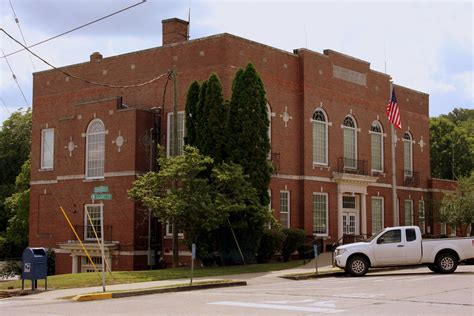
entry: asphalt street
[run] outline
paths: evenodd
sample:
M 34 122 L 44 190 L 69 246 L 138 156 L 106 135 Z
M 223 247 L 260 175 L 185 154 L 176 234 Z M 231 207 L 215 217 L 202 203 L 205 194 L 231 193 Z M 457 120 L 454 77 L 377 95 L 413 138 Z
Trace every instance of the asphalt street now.
M 373 272 L 364 277 L 357 278 L 344 276 L 295 281 L 274 277 L 260 276 L 248 279 L 249 286 L 176 293 L 162 294 L 80 303 L 57 299 L 41 300 L 33 296 L 0 300 L 0 314 L 5 315 L 102 315 L 106 314 L 123 315 L 303 315 L 318 314 L 367 315 L 474 315 L 474 266 L 460 266 L 454 274 L 443 275 L 433 273 L 424 267 L 393 271 Z

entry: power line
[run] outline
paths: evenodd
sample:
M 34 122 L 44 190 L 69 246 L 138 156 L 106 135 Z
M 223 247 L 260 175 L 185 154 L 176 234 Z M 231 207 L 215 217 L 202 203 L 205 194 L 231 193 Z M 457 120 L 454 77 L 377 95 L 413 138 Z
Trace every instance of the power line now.
M 15 21 L 20 32 L 21 36 L 23 40 L 23 44 L 24 43 L 26 47 L 27 45 L 27 44 L 23 33 L 20 25 L 19 20 L 14 9 L 13 5 L 11 0 L 9 0 L 10 6 L 12 10 L 14 17 Z M 28 56 L 32 65 L 34 71 L 36 71 L 36 69 L 30 54 L 28 54 Z
M 16 83 L 19 90 L 20 91 L 27 106 L 29 107 L 29 105 L 24 93 L 23 92 L 15 74 L 10 64 L 3 51 L 4 50 L 1 50 L 7 64 L 11 72 L 13 78 Z M 2 28 L 1 30 L 3 30 Z
M 111 88 L 128 88 L 141 87 L 150 84 L 159 79 L 169 74 L 169 71 L 142 83 L 130 85 L 125 85 L 121 86 L 102 83 L 96 82 L 86 79 L 77 76 L 56 67 L 44 59 L 33 52 L 27 47 L 20 42 L 3 29 L 1 27 L 0 30 L 5 34 L 11 39 L 21 46 L 31 54 L 39 59 L 44 63 L 56 70 L 72 78 L 85 82 L 89 84 L 100 86 Z
M 19 50 L 9 53 L 3 57 L 8 57 L 19 52 L 23 51 L 36 46 L 52 40 L 80 29 L 100 21 L 127 10 L 139 5 L 140 5 L 146 2 L 146 0 L 142 0 L 141 2 L 127 7 L 107 15 L 92 21 L 59 34 L 52 37 L 36 43 L 27 47 L 25 47 Z

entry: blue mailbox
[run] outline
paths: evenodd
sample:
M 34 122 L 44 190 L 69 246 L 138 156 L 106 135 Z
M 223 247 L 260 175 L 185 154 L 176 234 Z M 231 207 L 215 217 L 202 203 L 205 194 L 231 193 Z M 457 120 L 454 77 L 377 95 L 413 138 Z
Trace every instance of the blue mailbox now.
M 31 280 L 32 284 L 32 290 L 35 290 L 37 286 L 37 279 L 45 279 L 45 289 L 47 289 L 47 275 L 48 271 L 47 260 L 47 254 L 45 248 L 34 248 L 28 247 L 23 252 L 22 259 L 23 263 L 22 266 L 22 273 L 21 277 L 22 281 L 22 291 L 24 288 L 24 280 Z

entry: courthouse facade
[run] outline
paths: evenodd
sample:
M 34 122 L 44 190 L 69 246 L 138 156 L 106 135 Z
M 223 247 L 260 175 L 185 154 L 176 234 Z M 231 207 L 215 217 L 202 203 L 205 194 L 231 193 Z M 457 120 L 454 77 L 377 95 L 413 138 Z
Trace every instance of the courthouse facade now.
M 322 239 L 327 244 L 342 240 L 344 236 L 367 236 L 381 228 L 400 224 L 419 225 L 425 233 L 437 235 L 446 231 L 433 217 L 429 201 L 454 188 L 452 182 L 430 178 L 429 95 L 394 84 L 401 113 L 402 129 L 396 131 L 396 149 L 397 209 L 392 209 L 392 180 L 390 127 L 385 114 L 390 92 L 390 76 L 371 69 L 368 62 L 330 50 L 319 53 L 304 48 L 288 52 L 226 33 L 188 41 L 188 23 L 178 19 L 163 20 L 163 44 L 159 47 L 105 58 L 99 53 L 92 53 L 89 61 L 61 68 L 65 73 L 55 70 L 34 73 L 29 246 L 42 246 L 55 249 L 57 273 L 86 272 L 92 269 L 60 210 L 61 206 L 90 251 L 94 261 L 100 263 L 100 252 L 95 242 L 94 228 L 98 229 L 103 215 L 106 258 L 112 270 L 146 269 L 155 255 L 170 256 L 170 228 L 150 218 L 148 212 L 127 197 L 127 192 L 135 178 L 153 168 L 154 144 L 159 142 L 169 150 L 174 131 L 169 124 L 172 120 L 172 84 L 167 82 L 167 72 L 175 65 L 178 75 L 178 137 L 181 145 L 185 134 L 184 109 L 187 89 L 193 80 L 204 81 L 214 71 L 222 81 L 225 97 L 229 98 L 235 71 L 250 62 L 254 64 L 265 85 L 270 122 L 271 158 L 274 170 L 269 189 L 274 216 L 286 227 L 303 228 L 309 236 Z M 73 77 L 110 85 L 104 86 L 87 83 Z M 85 216 L 85 208 L 90 213 L 93 225 Z M 189 256 L 189 252 L 181 251 L 182 258 Z

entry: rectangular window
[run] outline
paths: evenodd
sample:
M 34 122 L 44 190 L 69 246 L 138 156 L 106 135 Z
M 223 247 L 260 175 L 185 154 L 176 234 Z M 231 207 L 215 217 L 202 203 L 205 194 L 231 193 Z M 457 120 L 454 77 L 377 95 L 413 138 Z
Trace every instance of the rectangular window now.
M 102 208 L 101 204 L 85 204 L 84 221 L 84 228 L 85 226 L 84 239 L 87 240 L 96 240 L 96 233 L 98 238 L 101 238 L 101 216 Z M 86 216 L 88 212 L 89 216 Z
M 289 228 L 290 226 L 290 192 L 288 191 L 280 191 L 280 221 L 283 228 Z
M 403 142 L 404 146 L 404 168 L 408 176 L 411 176 L 411 172 L 413 171 L 412 158 L 412 144 L 411 140 L 405 140 L 404 138 Z
M 54 131 L 53 127 L 48 129 L 43 129 L 42 131 L 41 142 L 41 169 L 51 169 L 53 168 L 54 160 Z
M 167 221 L 166 224 L 166 228 L 165 226 L 166 232 L 166 236 L 170 237 L 173 236 L 174 225 Z M 178 237 L 183 237 L 183 230 L 179 230 L 178 233 Z
M 404 202 L 405 208 L 405 225 L 409 226 L 413 225 L 413 201 L 411 200 L 405 200 L 405 204 Z
M 425 217 L 425 205 L 423 200 L 420 200 L 418 206 L 419 224 L 420 230 L 422 234 L 425 234 L 426 230 Z
M 457 235 L 457 227 L 455 225 L 451 226 L 450 224 L 450 237 L 456 237 Z
M 379 231 L 383 228 L 383 201 L 384 201 L 382 197 L 372 197 L 372 234 L 373 234 Z
M 382 134 L 380 133 L 371 133 L 371 150 L 372 166 L 372 170 L 375 171 L 381 172 L 383 171 L 382 150 Z
M 178 146 L 177 155 L 182 155 L 184 146 L 185 126 L 185 113 L 181 110 L 178 114 Z M 174 150 L 173 146 L 174 140 L 174 125 L 173 112 L 168 113 L 168 139 L 167 150 L 168 156 L 174 156 Z
M 348 209 L 355 209 L 356 207 L 356 200 L 355 196 L 343 196 L 343 208 Z
M 440 235 L 444 235 L 445 237 L 446 233 L 446 225 L 447 227 L 446 223 L 440 223 Z
M 328 197 L 327 193 L 313 193 L 313 233 L 319 236 L 328 236 L 328 208 L 327 197 Z
M 318 121 L 313 121 L 313 163 L 320 164 L 327 164 L 327 152 L 326 145 L 327 147 L 326 130 L 326 123 Z

